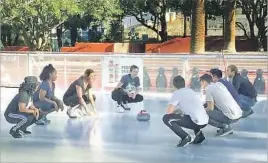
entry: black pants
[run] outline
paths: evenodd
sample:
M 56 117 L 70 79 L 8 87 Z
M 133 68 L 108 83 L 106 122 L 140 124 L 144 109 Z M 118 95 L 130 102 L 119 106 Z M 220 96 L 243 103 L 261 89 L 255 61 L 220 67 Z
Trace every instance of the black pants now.
M 163 122 L 177 135 L 182 139 L 186 138 L 189 135 L 180 127 L 182 127 L 194 130 L 195 134 L 197 134 L 200 130 L 201 129 L 205 127 L 207 125 L 198 125 L 194 123 L 188 115 L 177 114 L 171 113 L 173 114 L 165 114 L 163 117 Z
M 126 103 L 135 103 L 143 101 L 143 96 L 138 94 L 136 95 L 135 99 L 128 97 L 128 96 L 124 91 L 123 89 L 119 88 L 120 89 L 116 89 L 112 91 L 112 98 L 115 102 L 116 100 L 119 106 L 123 101 L 124 105 Z
M 207 113 L 209 117 L 209 124 L 212 126 L 219 128 L 225 128 L 226 126 L 232 124 L 230 123 L 234 123 L 238 121 L 238 119 L 234 120 L 231 119 L 226 116 L 215 106 L 213 111 L 207 111 Z
M 36 121 L 36 119 L 33 114 L 21 112 L 16 112 L 18 113 L 5 113 L 5 117 L 7 121 L 8 122 L 12 124 L 16 124 L 12 129 L 15 131 L 21 130 L 23 131 L 27 129 L 27 127 L 31 126 L 34 123 L 42 118 L 43 116 L 42 112 L 41 111 L 39 117 Z
M 73 107 L 78 105 L 79 104 L 79 100 L 77 95 L 75 94 L 71 96 L 64 96 L 63 99 L 63 103 L 67 106 Z M 86 104 L 89 104 L 90 103 L 90 99 L 89 99 L 88 95 L 83 95 L 82 97 L 84 100 Z M 94 94 L 93 97 L 94 101 L 96 100 L 96 96 Z

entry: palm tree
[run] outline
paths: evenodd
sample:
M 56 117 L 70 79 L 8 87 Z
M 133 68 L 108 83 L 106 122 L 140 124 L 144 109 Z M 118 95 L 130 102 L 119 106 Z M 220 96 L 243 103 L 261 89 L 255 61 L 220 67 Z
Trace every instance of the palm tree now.
M 205 52 L 205 6 L 204 4 L 205 0 L 193 0 L 193 12 L 192 16 L 191 35 L 191 44 L 190 53 L 195 54 L 200 54 Z
M 236 27 L 235 29 L 236 23 L 236 13 L 235 15 L 236 7 L 236 0 L 227 0 L 226 3 L 225 15 L 224 38 L 224 46 L 223 50 L 228 53 L 235 53 L 236 51 L 235 41 L 236 31 Z

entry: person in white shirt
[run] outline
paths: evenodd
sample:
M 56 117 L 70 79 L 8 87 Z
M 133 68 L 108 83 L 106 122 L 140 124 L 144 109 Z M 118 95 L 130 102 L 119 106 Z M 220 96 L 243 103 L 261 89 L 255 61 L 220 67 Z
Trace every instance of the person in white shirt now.
M 173 84 L 176 89 L 173 94 L 167 108 L 167 113 L 163 117 L 163 122 L 177 135 L 181 138 L 180 143 L 176 146 L 183 147 L 187 145 L 192 142 L 192 137 L 181 128 L 182 127 L 194 130 L 196 136 L 192 144 L 197 144 L 202 143 L 205 139 L 204 135 L 201 129 L 205 127 L 208 123 L 209 118 L 204 108 L 201 100 L 193 90 L 189 88 L 185 88 L 185 82 L 184 78 L 180 76 L 173 77 Z M 175 108 L 179 109 L 179 113 L 175 113 Z
M 226 87 L 220 82 L 213 83 L 212 80 L 212 76 L 208 74 L 204 74 L 204 75 L 200 77 L 201 85 L 203 89 L 205 89 L 206 102 L 205 106 L 207 111 L 207 113 L 209 116 L 209 124 L 220 129 L 217 132 L 216 136 L 223 136 L 228 134 L 233 133 L 233 131 L 230 124 L 236 122 L 240 119 L 242 115 L 242 111 L 240 107 L 236 101 L 234 99 Z

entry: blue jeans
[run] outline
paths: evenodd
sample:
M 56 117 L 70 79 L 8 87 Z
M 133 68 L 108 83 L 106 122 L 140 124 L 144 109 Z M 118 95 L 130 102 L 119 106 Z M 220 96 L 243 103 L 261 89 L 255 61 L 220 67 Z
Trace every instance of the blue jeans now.
M 53 104 L 45 101 L 35 101 L 34 104 L 35 107 L 39 108 L 44 112 L 48 112 L 49 113 L 53 111 L 54 111 L 55 108 Z
M 252 109 L 250 108 L 255 105 L 256 101 L 255 99 L 252 99 L 246 96 L 240 94 L 239 96 L 240 102 L 242 106 L 242 108 L 240 108 L 244 111 L 248 111 Z

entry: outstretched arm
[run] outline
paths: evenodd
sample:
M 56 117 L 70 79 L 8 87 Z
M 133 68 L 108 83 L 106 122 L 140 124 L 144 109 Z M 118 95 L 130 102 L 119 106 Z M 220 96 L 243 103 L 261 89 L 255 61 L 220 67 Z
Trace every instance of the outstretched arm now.
M 93 108 L 95 114 L 97 114 L 97 112 L 95 102 L 93 95 L 92 89 L 89 89 L 88 92 L 90 102 Z
M 82 96 L 83 96 L 82 89 L 79 85 L 76 85 L 76 90 L 78 98 L 78 100 L 79 104 L 87 110 L 88 110 L 88 108 L 85 101 L 84 100 Z

